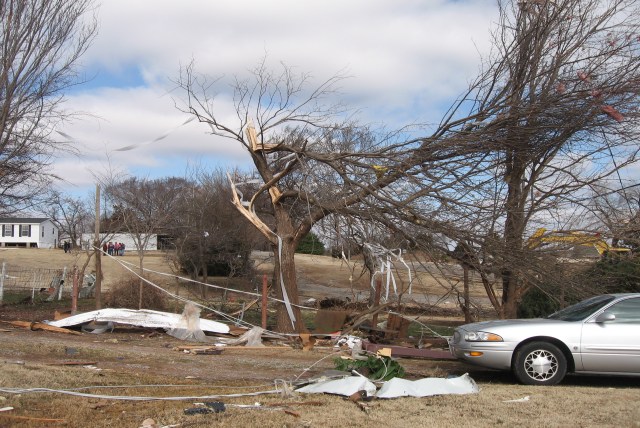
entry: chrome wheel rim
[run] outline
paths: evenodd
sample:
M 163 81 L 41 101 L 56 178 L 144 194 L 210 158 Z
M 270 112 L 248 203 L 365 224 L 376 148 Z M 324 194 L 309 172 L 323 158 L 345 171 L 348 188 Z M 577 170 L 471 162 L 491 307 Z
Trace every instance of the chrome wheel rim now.
M 558 361 L 555 355 L 545 350 L 536 350 L 527 355 L 524 364 L 524 369 L 528 376 L 535 380 L 540 381 L 548 380 L 555 376 L 558 371 Z

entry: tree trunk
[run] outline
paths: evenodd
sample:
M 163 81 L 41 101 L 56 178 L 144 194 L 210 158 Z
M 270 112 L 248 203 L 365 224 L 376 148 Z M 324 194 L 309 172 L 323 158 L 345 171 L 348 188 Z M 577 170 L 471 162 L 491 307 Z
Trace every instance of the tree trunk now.
M 141 276 L 139 283 L 139 303 L 138 305 L 139 309 L 143 309 L 143 290 L 144 282 L 142 278 L 143 276 L 144 278 L 143 261 L 143 257 L 144 256 L 140 255 L 139 260 L 140 278 Z
M 516 318 L 520 287 L 522 278 L 523 248 L 523 235 L 526 222 L 524 212 L 524 207 L 526 199 L 522 187 L 523 178 L 525 171 L 524 163 L 520 158 L 521 154 L 516 150 L 508 154 L 509 161 L 506 178 L 508 186 L 508 191 L 506 203 L 506 213 L 503 258 L 502 285 L 502 306 L 500 312 L 501 318 Z
M 462 308 L 464 315 L 465 319 L 465 323 L 469 323 L 473 322 L 473 317 L 471 313 L 470 302 L 470 296 L 469 273 L 469 268 L 467 264 L 463 262 L 462 266 L 463 270 L 463 304 Z
M 286 208 L 275 203 L 276 234 L 280 237 L 279 244 L 274 245 L 275 265 L 274 283 L 273 285 L 279 299 L 290 302 L 289 308 L 283 303 L 278 304 L 276 327 L 278 331 L 289 333 L 294 332 L 298 333 L 306 331 L 299 307 L 294 305 L 299 305 L 299 299 L 295 263 L 295 251 L 299 240 L 294 239 L 295 234 L 290 215 Z M 291 319 L 292 314 L 295 320 Z
M 286 300 L 283 292 L 283 286 L 289 301 L 293 305 L 299 305 L 297 281 L 295 267 L 295 249 L 296 247 L 291 239 L 283 239 L 281 250 L 275 249 L 275 270 L 274 287 L 278 299 L 282 300 Z M 298 333 L 306 331 L 299 306 L 289 306 L 296 320 L 292 322 L 289 311 L 283 302 L 278 305 L 276 320 L 276 329 L 280 332 L 290 333 L 294 332 Z

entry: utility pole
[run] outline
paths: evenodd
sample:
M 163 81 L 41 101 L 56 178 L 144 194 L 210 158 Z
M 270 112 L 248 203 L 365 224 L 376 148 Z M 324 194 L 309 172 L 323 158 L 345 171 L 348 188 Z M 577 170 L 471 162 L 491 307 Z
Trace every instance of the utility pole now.
M 94 240 L 95 262 L 95 270 L 96 274 L 95 285 L 95 296 L 96 310 L 101 309 L 101 282 L 102 278 L 101 265 L 100 230 L 100 185 L 96 183 L 95 212 L 95 233 Z

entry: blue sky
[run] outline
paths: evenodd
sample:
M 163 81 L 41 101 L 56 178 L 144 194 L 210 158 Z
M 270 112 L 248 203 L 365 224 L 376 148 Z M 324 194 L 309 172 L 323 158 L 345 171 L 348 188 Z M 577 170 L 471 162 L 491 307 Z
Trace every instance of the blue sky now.
M 301 71 L 310 73 L 318 82 L 342 71 L 352 76 L 340 84 L 345 99 L 364 122 L 385 123 L 392 127 L 418 123 L 438 122 L 443 111 L 466 87 L 479 70 L 481 53 L 488 53 L 489 31 L 497 16 L 495 0 L 388 0 L 325 0 L 318 2 L 295 0 L 104 0 L 96 9 L 100 33 L 82 60 L 82 73 L 89 81 L 67 93 L 66 110 L 83 113 L 58 129 L 78 141 L 80 156 L 58 157 L 53 171 L 67 181 L 62 188 L 75 193 L 94 188 L 92 173 L 105 174 L 109 169 L 131 175 L 157 177 L 184 174 L 187 165 L 195 163 L 228 167 L 247 167 L 250 158 L 239 145 L 207 134 L 208 128 L 195 122 L 180 126 L 189 117 L 175 108 L 185 94 L 172 90 L 181 66 L 195 59 L 198 71 L 213 76 L 232 77 L 254 67 L 264 54 L 275 67 L 281 61 Z M 114 150 L 133 144 L 141 144 L 138 148 L 123 153 Z M 225 115 L 230 106 L 221 92 L 221 110 Z M 144 144 L 171 130 L 169 137 L 151 144 Z

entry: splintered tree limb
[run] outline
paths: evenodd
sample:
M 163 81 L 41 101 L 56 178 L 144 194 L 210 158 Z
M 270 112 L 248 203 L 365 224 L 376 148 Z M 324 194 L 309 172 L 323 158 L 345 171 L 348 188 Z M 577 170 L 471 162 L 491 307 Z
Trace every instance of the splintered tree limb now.
M 348 334 L 358 327 L 364 322 L 374 315 L 379 313 L 388 307 L 392 304 L 392 302 L 388 302 L 371 308 L 366 311 L 353 321 L 350 327 L 346 328 L 343 332 L 343 336 Z
M 241 214 L 246 218 L 268 239 L 272 242 L 277 242 L 277 236 L 255 213 L 249 209 L 244 206 L 240 200 L 237 193 L 235 184 L 234 184 L 230 174 L 227 174 L 232 190 L 232 195 L 233 199 L 232 202 Z

